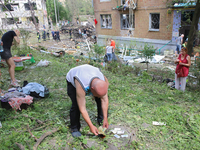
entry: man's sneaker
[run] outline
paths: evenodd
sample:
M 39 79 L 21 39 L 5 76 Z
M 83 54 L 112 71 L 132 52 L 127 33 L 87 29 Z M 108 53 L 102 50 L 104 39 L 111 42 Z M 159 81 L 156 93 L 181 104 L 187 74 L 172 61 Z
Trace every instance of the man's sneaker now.
M 16 82 L 11 81 L 10 85 L 14 86 L 15 87 L 19 87 L 20 85 L 15 81 Z
M 72 132 L 72 136 L 75 137 L 80 137 L 81 135 L 82 134 L 78 131 L 74 131 L 76 132 Z

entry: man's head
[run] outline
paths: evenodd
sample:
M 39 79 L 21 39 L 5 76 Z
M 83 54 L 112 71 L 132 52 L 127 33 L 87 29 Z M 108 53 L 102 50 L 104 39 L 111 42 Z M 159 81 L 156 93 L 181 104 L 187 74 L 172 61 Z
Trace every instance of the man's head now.
M 106 95 L 108 88 L 108 86 L 106 82 L 97 78 L 93 79 L 93 80 L 91 84 L 91 91 L 93 95 L 93 96 L 101 98 L 102 97 L 105 95 Z
M 18 37 L 20 35 L 20 31 L 17 29 L 13 32 L 15 32 Z
M 181 34 L 182 39 L 184 36 L 184 34 Z

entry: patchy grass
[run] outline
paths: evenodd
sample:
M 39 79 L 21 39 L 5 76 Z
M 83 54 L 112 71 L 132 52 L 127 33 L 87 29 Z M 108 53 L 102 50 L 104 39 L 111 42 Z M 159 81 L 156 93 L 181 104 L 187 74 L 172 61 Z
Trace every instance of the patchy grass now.
M 120 147 L 120 142 L 113 139 L 111 143 L 120 149 L 199 149 L 200 145 L 200 103 L 199 92 L 186 91 L 185 93 L 176 90 L 172 90 L 165 85 L 160 83 L 146 81 L 150 78 L 147 73 L 139 77 L 135 75 L 134 70 L 128 67 L 122 66 L 117 70 L 118 66 L 116 64 L 115 69 L 108 65 L 105 69 L 101 67 L 102 71 L 108 79 L 110 84 L 108 91 L 109 101 L 109 124 L 120 125 L 135 131 L 134 135 L 135 139 L 127 144 Z M 66 73 L 73 67 L 77 66 L 77 62 L 68 56 L 60 58 L 56 57 L 33 50 L 29 50 L 33 55 L 36 61 L 36 64 L 30 65 L 26 64 L 24 71 L 16 71 L 16 78 L 24 81 L 41 83 L 47 86 L 50 91 L 50 97 L 34 102 L 33 107 L 30 107 L 26 110 L 18 111 L 17 113 L 12 110 L 7 110 L 0 108 L 0 120 L 3 126 L 0 130 L 0 137 L 1 149 L 18 149 L 16 142 L 24 145 L 26 149 L 32 148 L 36 142 L 27 129 L 28 124 L 33 135 L 39 139 L 43 134 L 56 128 L 58 131 L 44 139 L 39 145 L 37 149 L 70 149 L 74 148 L 79 149 L 109 149 L 110 145 L 109 139 L 113 136 L 108 134 L 105 139 L 101 140 L 93 136 L 89 136 L 89 128 L 81 117 L 81 122 L 82 126 L 81 131 L 83 135 L 80 139 L 72 138 L 69 128 L 69 112 L 71 105 L 71 101 L 67 94 Z M 97 125 L 96 120 L 97 112 L 95 103 L 91 97 L 87 97 L 87 109 L 93 123 Z M 1 68 L 2 74 L 2 79 L 4 82 L 4 90 L 8 89 L 9 79 L 8 68 Z M 38 67 L 31 69 L 30 67 L 37 64 L 41 59 L 51 61 L 51 64 L 47 67 Z M 166 122 L 166 126 L 153 126 L 152 121 Z M 23 115 L 36 118 L 44 122 L 41 126 L 34 120 L 24 117 Z M 85 147 L 90 140 L 96 143 L 90 148 Z M 78 65 L 89 62 L 82 58 Z M 96 63 L 92 63 L 96 66 L 102 66 Z

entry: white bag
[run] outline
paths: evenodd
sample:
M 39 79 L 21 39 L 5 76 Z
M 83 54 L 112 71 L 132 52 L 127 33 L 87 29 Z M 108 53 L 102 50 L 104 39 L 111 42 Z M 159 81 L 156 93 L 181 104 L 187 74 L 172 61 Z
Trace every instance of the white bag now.
M 41 60 L 40 61 L 37 65 L 37 67 L 46 66 L 48 66 L 50 62 L 51 61 L 43 60 L 45 61 Z

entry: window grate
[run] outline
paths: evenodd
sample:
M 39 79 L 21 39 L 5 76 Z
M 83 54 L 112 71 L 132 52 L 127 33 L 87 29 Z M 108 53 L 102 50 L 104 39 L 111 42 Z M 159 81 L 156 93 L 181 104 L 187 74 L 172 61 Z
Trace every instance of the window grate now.
M 151 29 L 159 29 L 160 19 L 160 14 L 151 14 Z

